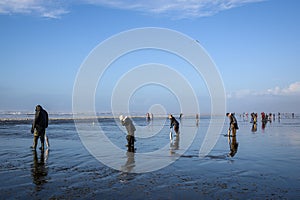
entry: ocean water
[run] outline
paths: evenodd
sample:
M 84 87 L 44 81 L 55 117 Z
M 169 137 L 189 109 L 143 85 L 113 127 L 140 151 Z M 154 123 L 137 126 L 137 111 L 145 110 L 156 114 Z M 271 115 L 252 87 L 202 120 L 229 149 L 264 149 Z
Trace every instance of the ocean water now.
M 122 149 L 121 153 L 108 156 L 111 161 L 115 160 L 119 166 L 119 170 L 107 166 L 95 158 L 84 145 L 77 131 L 71 114 L 50 114 L 50 122 L 47 132 L 50 142 L 50 148 L 43 153 L 39 150 L 33 151 L 28 147 L 32 145 L 32 135 L 30 131 L 33 115 L 29 113 L 0 113 L 0 199 L 96 199 L 180 199 L 184 198 L 193 199 L 300 199 L 300 119 L 297 114 L 294 118 L 284 115 L 280 121 L 276 120 L 263 126 L 259 119 L 255 130 L 249 120 L 238 116 L 239 129 L 235 138 L 238 145 L 237 152 L 233 157 L 229 157 L 231 138 L 227 138 L 228 121 L 222 124 L 223 128 L 212 151 L 206 157 L 199 157 L 199 150 L 202 144 L 210 122 L 210 118 L 202 115 L 198 125 L 193 117 L 184 117 L 180 122 L 180 136 L 178 141 L 170 143 L 169 136 L 169 120 L 165 118 L 155 118 L 150 124 L 142 117 L 133 118 L 135 125 L 144 129 L 137 129 L 136 153 L 128 153 L 125 146 L 126 142 L 124 128 L 120 127 L 117 121 L 108 114 L 98 119 L 80 119 L 80 127 L 94 127 L 101 126 L 107 137 L 116 147 Z M 175 161 L 169 165 L 160 169 L 146 173 L 136 173 L 142 164 L 139 159 L 139 154 L 151 152 L 164 148 L 163 155 L 149 157 L 153 162 L 167 160 Z M 185 138 L 190 138 L 195 130 L 196 134 L 190 146 L 186 148 Z M 159 133 L 151 137 L 141 137 L 154 131 Z

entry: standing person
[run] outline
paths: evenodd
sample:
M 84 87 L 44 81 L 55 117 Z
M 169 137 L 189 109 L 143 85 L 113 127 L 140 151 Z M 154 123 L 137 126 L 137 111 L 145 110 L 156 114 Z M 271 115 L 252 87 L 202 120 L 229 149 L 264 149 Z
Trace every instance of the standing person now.
M 181 121 L 183 114 L 183 113 L 180 113 L 179 118 Z
M 147 113 L 146 116 L 146 121 L 148 124 L 151 120 L 150 113 Z
M 238 128 L 239 130 L 237 121 L 234 115 L 234 113 L 226 113 L 227 118 L 228 117 L 230 121 L 228 133 L 228 136 L 230 136 L 230 132 L 232 132 L 232 136 L 235 137 L 236 135 L 236 131 Z
M 269 115 L 268 119 L 270 122 L 270 124 L 273 120 L 272 117 L 272 113 L 269 113 Z
M 152 119 L 150 117 L 150 113 L 146 113 L 146 121 L 148 122 Z
M 251 113 L 251 122 L 250 123 L 256 124 L 257 122 L 257 113 L 253 113 L 255 112 Z
M 179 134 L 179 123 L 171 114 L 168 116 L 170 120 L 170 128 L 171 130 L 174 126 L 174 130 L 176 134 Z M 171 136 L 172 130 L 170 133 L 170 140 L 172 138 L 172 134 Z
M 130 152 L 134 152 L 134 147 L 135 137 L 134 137 L 136 129 L 131 119 L 127 116 L 120 115 L 119 119 L 120 119 L 122 125 L 126 127 L 127 133 L 126 139 L 127 139 L 128 144 L 126 146 L 128 147 L 128 151 Z
M 32 125 L 31 132 L 32 133 L 34 134 L 33 144 L 34 145 L 30 147 L 33 148 L 35 151 L 38 142 L 38 138 L 40 138 L 41 145 L 40 149 L 43 151 L 44 150 L 45 132 L 45 131 L 48 126 L 48 113 L 39 105 L 37 105 L 35 109 L 35 117 Z

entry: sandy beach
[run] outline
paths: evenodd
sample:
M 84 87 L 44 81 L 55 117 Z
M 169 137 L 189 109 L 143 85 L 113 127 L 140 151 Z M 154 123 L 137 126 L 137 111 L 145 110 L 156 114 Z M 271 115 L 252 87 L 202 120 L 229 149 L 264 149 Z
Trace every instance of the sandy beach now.
M 201 119 L 198 128 L 195 123 L 195 119 L 183 119 L 180 126 L 181 138 L 188 134 L 187 129 L 192 127 L 197 128 L 197 134 L 192 144 L 182 156 L 170 165 L 159 170 L 147 173 L 132 173 L 137 167 L 135 154 L 128 154 L 125 150 L 125 137 L 114 125 L 112 121 L 99 120 L 107 130 L 111 130 L 111 140 L 118 146 L 124 149 L 124 153 L 111 159 L 124 160 L 123 171 L 112 169 L 95 159 L 83 145 L 77 133 L 73 122 L 65 121 L 49 124 L 47 131 L 51 144 L 50 149 L 43 152 L 39 150 L 33 152 L 29 147 L 32 143 L 32 136 L 30 132 L 31 122 L 11 123 L 3 123 L 0 127 L 1 146 L 0 157 L 0 183 L 1 199 L 142 199 L 277 199 L 298 199 L 300 195 L 300 162 L 299 158 L 300 146 L 300 120 L 297 116 L 293 118 L 284 118 L 280 121 L 269 122 L 263 130 L 259 121 L 257 131 L 252 133 L 252 124 L 238 117 L 239 128 L 236 139 L 238 150 L 234 157 L 228 157 L 229 149 L 228 137 L 223 136 L 229 126 L 227 121 L 213 150 L 204 158 L 199 158 L 198 153 L 208 126 L 209 119 Z M 155 119 L 154 123 L 165 125 L 158 137 L 167 138 L 159 140 L 146 140 L 137 138 L 136 144 L 137 152 L 150 151 L 162 145 L 168 140 L 169 127 L 169 120 Z M 182 150 L 179 139 L 178 148 L 170 148 L 166 154 L 166 159 L 170 159 L 173 155 Z M 138 124 L 144 124 L 144 118 L 134 120 Z

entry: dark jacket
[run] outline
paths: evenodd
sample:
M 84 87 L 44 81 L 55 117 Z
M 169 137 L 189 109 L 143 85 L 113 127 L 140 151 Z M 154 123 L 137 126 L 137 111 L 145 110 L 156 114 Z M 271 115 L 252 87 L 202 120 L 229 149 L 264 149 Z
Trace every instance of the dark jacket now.
M 33 122 L 31 131 L 33 134 L 34 130 L 35 128 L 38 132 L 41 131 L 45 130 L 48 126 L 48 113 L 39 105 L 36 106 L 35 118 Z
M 230 117 L 230 125 L 234 127 L 235 129 L 239 129 L 237 121 L 233 113 L 232 113 Z
M 174 127 L 172 126 L 179 127 L 179 123 L 172 115 L 172 118 L 170 118 L 170 128 Z

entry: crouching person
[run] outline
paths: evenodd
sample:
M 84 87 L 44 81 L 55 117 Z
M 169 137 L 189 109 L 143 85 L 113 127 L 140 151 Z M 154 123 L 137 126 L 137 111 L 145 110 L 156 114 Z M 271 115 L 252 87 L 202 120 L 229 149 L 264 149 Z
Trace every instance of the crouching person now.
M 128 151 L 130 152 L 134 152 L 135 133 L 136 129 L 131 119 L 127 116 L 124 117 L 122 114 L 119 118 L 122 125 L 125 126 L 126 130 L 127 130 L 127 134 L 126 138 L 128 143 L 126 146 L 128 147 Z
M 237 121 L 234 115 L 234 113 L 226 113 L 226 116 L 229 118 L 230 122 L 228 132 L 228 136 L 230 136 L 231 135 L 233 137 L 237 136 L 236 135 L 236 131 L 239 129 Z M 232 135 L 231 134 L 229 133 L 232 133 Z

